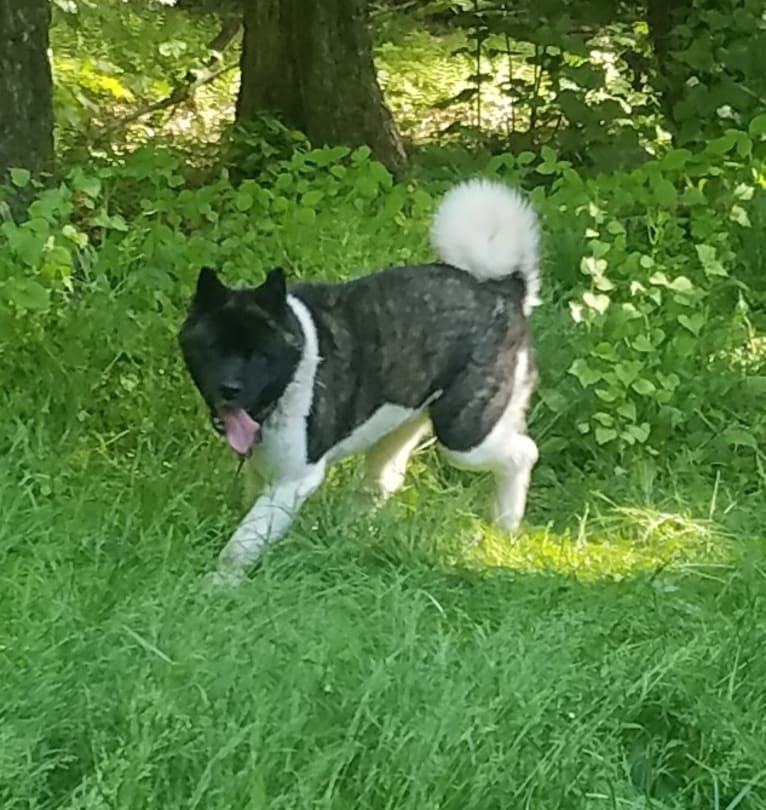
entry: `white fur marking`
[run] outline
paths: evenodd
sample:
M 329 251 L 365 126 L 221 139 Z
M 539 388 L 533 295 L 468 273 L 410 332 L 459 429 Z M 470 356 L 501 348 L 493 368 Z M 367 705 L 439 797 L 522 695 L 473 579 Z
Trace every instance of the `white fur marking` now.
M 430 428 L 430 421 L 426 415 L 422 414 L 381 439 L 367 452 L 366 467 L 367 483 L 374 488 L 381 499 L 385 500 L 400 488 L 404 482 L 408 463 L 410 456 Z
M 325 468 L 322 463 L 307 468 L 307 474 L 299 480 L 278 482 L 267 489 L 251 509 L 219 556 L 219 573 L 224 579 L 235 581 L 243 576 L 244 572 L 257 561 L 267 546 L 281 538 L 291 524 L 298 511 L 306 499 L 319 487 L 323 480 Z
M 511 398 L 503 414 L 485 439 L 477 447 L 461 452 L 447 451 L 447 459 L 459 468 L 490 471 L 495 474 L 497 485 L 497 495 L 493 518 L 503 529 L 512 532 L 517 529 L 524 515 L 531 472 L 539 457 L 538 449 L 535 443 L 525 432 L 524 418 L 528 395 L 528 383 L 529 357 L 526 351 L 518 354 Z
M 432 242 L 438 254 L 444 262 L 468 272 L 481 281 L 506 277 L 517 272 L 524 278 L 527 287 L 523 307 L 526 314 L 539 304 L 540 279 L 539 266 L 539 227 L 536 214 L 519 193 L 503 184 L 482 179 L 477 179 L 457 184 L 445 196 L 435 214 L 431 229 Z
M 277 407 L 264 424 L 262 444 L 256 447 L 253 461 L 266 476 L 273 479 L 285 479 L 300 480 L 309 466 L 307 456 L 306 419 L 311 410 L 316 373 L 320 362 L 317 333 L 311 314 L 303 302 L 293 296 L 288 296 L 288 303 L 299 322 L 305 339 L 302 354 L 293 377 L 279 401 Z
M 325 463 L 309 464 L 307 458 L 306 420 L 311 408 L 315 378 L 319 362 L 317 333 L 310 312 L 302 302 L 293 296 L 288 296 L 288 303 L 299 321 L 304 337 L 304 347 L 293 377 L 279 401 L 277 407 L 264 424 L 264 440 L 256 449 L 253 460 L 271 483 L 264 493 L 258 498 L 219 556 L 218 572 L 209 581 L 218 584 L 240 581 L 268 545 L 281 538 L 303 503 L 320 485 L 325 475 Z
M 421 411 L 394 404 L 385 404 L 374 412 L 370 418 L 351 432 L 348 436 L 328 451 L 325 457 L 329 464 L 358 452 L 368 449 L 378 441 L 418 415 Z

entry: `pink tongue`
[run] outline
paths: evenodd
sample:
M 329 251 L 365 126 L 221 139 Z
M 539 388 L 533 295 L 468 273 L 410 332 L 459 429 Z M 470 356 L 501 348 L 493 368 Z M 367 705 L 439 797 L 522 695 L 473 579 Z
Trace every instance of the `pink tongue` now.
M 254 443 L 260 427 L 243 409 L 227 409 L 220 414 L 224 422 L 227 440 L 234 451 L 241 455 L 248 455 Z

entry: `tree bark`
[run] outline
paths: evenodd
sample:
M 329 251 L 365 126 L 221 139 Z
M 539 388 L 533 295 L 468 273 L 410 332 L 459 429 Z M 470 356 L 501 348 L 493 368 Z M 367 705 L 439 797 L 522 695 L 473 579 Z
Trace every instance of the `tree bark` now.
M 351 146 L 368 145 L 377 159 L 395 173 L 403 168 L 406 158 L 400 137 L 377 80 L 373 59 L 366 0 L 250 0 L 245 9 L 240 91 L 237 102 L 237 120 L 242 122 L 262 111 L 278 112 L 289 125 L 304 132 L 315 145 L 345 144 Z
M 51 168 L 53 160 L 53 130 L 52 77 L 48 57 L 49 29 L 51 14 L 48 0 L 0 0 L 0 182 L 5 182 L 9 168 L 25 168 L 34 172 Z

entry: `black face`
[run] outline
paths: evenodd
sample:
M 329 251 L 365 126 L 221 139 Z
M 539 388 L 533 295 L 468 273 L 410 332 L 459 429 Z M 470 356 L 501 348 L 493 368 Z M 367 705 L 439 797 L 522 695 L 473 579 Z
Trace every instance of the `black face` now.
M 272 270 L 261 287 L 247 289 L 231 289 L 224 285 L 213 270 L 204 267 L 199 274 L 196 292 L 178 338 L 187 369 L 210 410 L 214 426 L 220 433 L 226 433 L 230 417 L 249 423 L 243 412 L 256 424 L 254 436 L 256 442 L 260 437 L 260 427 L 271 411 L 292 377 L 300 356 L 302 342 L 299 329 L 288 306 L 284 274 L 281 269 Z

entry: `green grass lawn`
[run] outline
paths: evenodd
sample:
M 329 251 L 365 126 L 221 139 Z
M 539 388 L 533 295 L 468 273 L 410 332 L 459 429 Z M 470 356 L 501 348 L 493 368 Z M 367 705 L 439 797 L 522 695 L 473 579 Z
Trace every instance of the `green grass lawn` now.
M 26 436 L 4 460 L 0 546 L 2 550 L 2 725 L 0 729 L 0 805 L 3 809 L 264 808 L 456 808 L 759 808 L 766 802 L 766 620 L 764 601 L 766 567 L 757 502 L 734 503 L 723 484 L 716 491 L 701 482 L 588 480 L 540 466 L 531 493 L 527 534 L 514 544 L 494 535 L 473 513 L 489 493 L 489 482 L 444 469 L 429 448 L 418 454 L 406 490 L 378 512 L 369 511 L 354 463 L 339 470 L 248 584 L 234 591 L 205 592 L 199 580 L 241 512 L 241 489 L 231 457 L 201 421 L 180 440 L 147 442 L 132 453 L 92 452 L 48 432 Z

